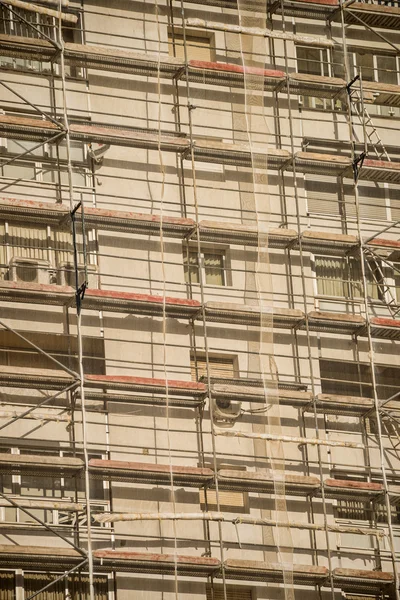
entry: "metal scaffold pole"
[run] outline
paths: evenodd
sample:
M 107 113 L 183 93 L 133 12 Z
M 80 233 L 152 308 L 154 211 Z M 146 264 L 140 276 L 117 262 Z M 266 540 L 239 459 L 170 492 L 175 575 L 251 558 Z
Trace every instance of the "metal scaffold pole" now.
M 352 79 L 350 73 L 344 14 L 345 8 L 342 0 L 340 4 L 341 12 L 341 23 L 345 70 L 347 79 L 350 83 L 347 89 L 347 99 L 349 134 L 350 138 L 353 166 L 353 185 L 356 214 L 356 224 L 360 246 L 359 250 L 362 282 L 362 299 L 365 318 L 372 383 L 372 390 L 374 406 L 374 414 L 377 425 L 377 437 L 381 475 L 382 475 L 384 500 L 387 522 L 389 547 L 395 582 L 394 589 L 396 600 L 400 600 L 399 575 L 395 545 L 394 532 L 392 522 L 392 510 L 385 463 L 385 452 L 382 435 L 382 427 L 380 409 L 380 401 L 378 396 L 376 375 L 375 352 L 371 331 L 370 312 L 370 303 L 368 297 L 368 284 L 366 274 L 366 257 L 363 251 L 363 235 L 360 211 L 359 192 L 358 186 L 360 173 L 363 163 L 368 151 L 367 141 L 365 137 L 366 133 L 365 115 L 363 108 L 363 102 L 362 73 L 360 80 L 360 98 L 362 110 L 362 127 L 364 135 L 364 152 L 359 156 L 356 151 L 356 142 L 354 132 L 351 91 L 350 87 Z
M 59 24 L 58 31 L 60 51 L 60 63 L 63 104 L 63 116 L 65 133 L 68 181 L 69 199 L 73 244 L 74 267 L 75 273 L 75 289 L 78 349 L 79 379 L 79 388 L 81 403 L 82 425 L 82 441 L 84 461 L 84 476 L 87 526 L 87 554 L 89 577 L 89 594 L 90 600 L 95 600 L 92 536 L 92 520 L 90 500 L 90 481 L 89 464 L 87 418 L 85 396 L 85 378 L 83 362 L 82 306 L 83 300 L 87 286 L 87 272 L 86 257 L 84 211 L 83 200 L 76 204 L 74 194 L 73 175 L 71 155 L 71 146 L 69 128 L 65 65 L 65 48 L 63 37 L 61 14 L 62 0 L 59 0 Z M 83 256 L 85 280 L 81 285 L 79 279 L 79 263 L 76 224 L 76 212 L 80 210 L 82 221 Z

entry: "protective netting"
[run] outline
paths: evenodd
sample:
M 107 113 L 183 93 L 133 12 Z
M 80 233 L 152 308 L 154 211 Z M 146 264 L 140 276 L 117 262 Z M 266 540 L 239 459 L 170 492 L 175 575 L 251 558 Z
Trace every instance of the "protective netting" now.
M 166 423 L 167 447 L 169 467 L 170 487 L 170 499 L 174 514 L 177 514 L 173 470 L 171 430 L 169 396 L 167 356 L 168 352 L 166 301 L 167 293 L 167 277 L 165 267 L 166 260 L 165 255 L 165 246 L 163 234 L 164 202 L 166 178 L 166 171 L 161 148 L 162 122 L 162 92 L 160 66 L 162 46 L 160 15 L 160 9 L 157 0 L 155 0 L 155 12 L 157 32 L 158 53 L 157 80 L 157 95 L 158 99 L 157 106 L 158 136 L 158 157 L 161 179 L 160 183 L 161 185 L 159 201 L 160 211 L 160 226 L 159 230 L 160 240 L 161 279 L 163 303 L 162 322 L 162 355 L 163 375 L 166 383 L 165 390 L 166 407 L 165 411 Z M 179 593 L 177 551 L 177 536 L 176 521 L 172 520 L 174 548 L 173 554 L 175 558 L 174 573 L 174 594 L 176 599 L 178 599 Z M 160 519 L 159 524 L 161 536 L 163 533 L 163 524 Z
M 246 266 L 245 303 L 257 303 L 260 309 L 259 340 L 251 344 L 249 356 L 249 372 L 260 372 L 265 395 L 265 414 L 259 416 L 257 424 L 253 424 L 253 432 L 258 433 L 282 434 L 278 384 L 278 374 L 274 356 L 273 323 L 273 293 L 268 244 L 268 232 L 270 221 L 270 202 L 268 186 L 266 149 L 271 142 L 270 133 L 265 113 L 265 89 L 264 74 L 267 52 L 266 38 L 242 34 L 231 37 L 237 42 L 244 73 L 244 102 L 236 107 L 234 123 L 234 136 L 243 138 L 249 143 L 252 160 L 252 176 L 242 194 L 243 222 L 256 226 L 259 232 L 256 264 Z M 275 517 L 276 521 L 289 522 L 285 491 L 285 457 L 283 444 L 279 441 L 254 440 L 255 461 L 259 463 L 265 461 L 266 468 L 274 475 L 274 511 L 262 510 L 261 517 Z M 289 527 L 265 528 L 263 530 L 263 542 L 270 549 L 265 552 L 265 559 L 282 564 L 284 597 L 288 600 L 294 598 L 293 583 L 293 542 Z M 261 1 L 238 0 L 239 26 L 264 28 L 266 21 L 266 4 Z M 255 73 L 254 67 L 260 70 Z M 258 405 L 250 408 L 257 409 Z

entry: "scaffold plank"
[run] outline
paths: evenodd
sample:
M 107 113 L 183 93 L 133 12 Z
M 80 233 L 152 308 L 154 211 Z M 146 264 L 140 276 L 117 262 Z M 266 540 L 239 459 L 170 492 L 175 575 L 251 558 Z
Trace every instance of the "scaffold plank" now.
M 398 29 L 399 25 L 400 13 L 399 7 L 382 4 L 378 4 L 375 2 L 353 2 L 344 10 L 344 19 L 346 24 L 351 24 L 360 25 L 360 22 L 352 15 L 354 14 L 362 19 L 364 23 L 372 27 L 387 29 Z M 285 0 L 284 5 L 285 16 L 293 16 L 301 18 L 318 19 L 325 19 L 330 16 L 335 20 L 340 20 L 339 4 L 338 0 Z M 281 14 L 281 5 L 279 1 L 272 3 L 272 11 Z M 205 3 L 209 0 L 201 0 Z
M 400 106 L 400 85 L 376 82 L 363 81 L 363 85 L 364 101 L 377 105 L 396 106 Z
M 400 320 L 396 319 L 389 318 L 375 317 L 371 317 L 370 322 L 370 327 L 371 335 L 375 338 L 385 339 L 400 340 Z
M 0 453 L 0 471 L 11 473 L 33 473 L 37 474 L 39 471 L 43 473 L 70 474 L 78 474 L 83 468 L 84 464 L 81 459 L 72 457 L 65 457 L 42 455 L 28 455 L 18 454 Z
M 0 560 L 2 567 L 18 568 L 25 567 L 50 569 L 55 568 L 63 569 L 74 566 L 83 560 L 82 554 L 71 548 L 44 546 L 36 546 L 14 545 L 11 544 L 7 545 L 0 545 Z
M 352 480 L 327 479 L 324 482 L 325 493 L 327 497 L 344 498 L 362 498 L 367 499 L 375 498 L 383 493 L 384 489 L 383 485 L 379 483 L 374 483 L 362 481 Z
M 333 571 L 333 578 L 335 585 L 342 588 L 344 590 L 357 590 L 361 591 L 374 590 L 378 591 L 392 585 L 394 582 L 394 575 L 388 572 L 363 570 L 344 568 L 335 568 Z
M 211 85 L 225 85 L 231 87 L 244 87 L 244 75 L 250 75 L 262 77 L 264 81 L 264 89 L 269 90 L 276 90 L 280 84 L 286 80 L 286 76 L 284 72 L 279 70 L 263 69 L 256 67 L 217 62 L 211 62 L 196 60 L 188 60 L 188 73 L 189 81 L 194 82 L 199 82 Z M 181 77 L 184 79 L 187 76 L 183 70 Z
M 393 29 L 398 30 L 400 22 L 400 8 L 397 6 L 391 6 L 387 4 L 378 4 L 374 2 L 354 2 L 345 10 L 344 15 L 345 23 L 348 25 L 360 25 L 360 22 L 353 15 L 362 19 L 363 23 L 371 27 L 386 29 Z M 337 18 L 339 19 L 339 14 Z
M 258 306 L 219 302 L 206 302 L 205 307 L 205 312 L 207 319 L 211 322 L 217 322 L 260 326 L 263 316 L 260 312 L 260 307 Z M 281 328 L 292 328 L 299 325 L 304 319 L 304 313 L 296 309 L 287 309 L 275 308 L 273 312 L 265 314 L 265 318 L 273 318 L 274 327 Z
M 158 393 L 176 395 L 187 395 L 197 397 L 204 397 L 206 393 L 207 389 L 205 384 L 191 381 L 171 380 L 119 375 L 91 375 L 89 374 L 85 376 L 85 385 L 87 388 L 117 390 L 137 392 Z
M 270 473 L 266 471 L 260 471 L 254 472 L 229 469 L 222 469 L 218 471 L 218 485 L 219 489 L 247 491 L 259 493 L 275 493 L 275 488 L 280 486 L 285 490 L 285 494 L 299 496 L 306 496 L 310 494 L 314 494 L 320 490 L 320 483 L 319 479 L 315 477 L 287 474 Z
M 320 394 L 316 396 L 317 402 L 316 404 L 318 412 L 323 412 L 328 414 L 349 415 L 349 416 L 362 415 L 369 411 L 373 406 L 373 400 L 369 398 L 339 395 L 327 394 Z M 313 410 L 313 408 L 310 404 L 309 410 Z
M 48 389 L 61 389 L 71 385 L 75 381 L 72 376 L 65 371 L 60 370 L 42 369 L 37 369 L 26 367 L 0 366 L 0 384 L 6 386 L 19 388 Z
M 67 64 L 86 68 L 101 69 L 119 72 L 137 74 L 145 76 L 157 76 L 159 72 L 160 75 L 171 79 L 184 67 L 185 63 L 180 59 L 163 54 L 157 55 L 153 55 L 145 53 L 137 53 L 116 48 L 72 43 L 65 43 L 65 57 Z
M 199 233 L 202 241 L 223 241 L 229 243 L 234 243 L 242 245 L 255 246 L 262 244 L 267 244 L 272 248 L 285 248 L 297 239 L 297 234 L 295 230 L 282 228 L 272 228 L 264 231 L 254 226 L 237 223 L 232 223 L 217 221 L 204 220 L 199 222 Z
M 301 233 L 301 238 L 302 248 L 308 251 L 317 251 L 323 248 L 324 252 L 328 251 L 332 251 L 335 253 L 340 252 L 344 253 L 355 248 L 359 245 L 358 237 L 352 235 L 310 230 L 306 230 Z
M 87 226 L 109 231 L 124 231 L 147 235 L 160 235 L 161 229 L 164 235 L 180 239 L 189 234 L 195 225 L 195 221 L 185 218 L 154 214 L 137 213 L 129 211 L 124 211 L 105 209 L 88 206 L 85 209 L 85 221 Z M 16 220 L 27 219 L 33 222 L 65 228 L 69 225 L 65 222 L 70 213 L 66 205 L 5 197 L 0 200 L 0 214 L 4 220 Z
M 89 463 L 90 474 L 104 478 L 109 477 L 114 480 L 123 481 L 133 481 L 143 483 L 150 483 L 158 485 L 169 485 L 173 482 L 180 485 L 186 485 L 190 487 L 198 487 L 210 483 L 215 478 L 212 469 L 163 464 L 143 463 L 113 460 L 91 459 Z
M 362 316 L 351 314 L 316 311 L 311 311 L 308 316 L 309 328 L 314 331 L 345 333 L 353 334 L 362 329 L 365 325 L 365 320 Z
M 126 571 L 134 573 L 148 573 L 167 574 L 174 575 L 176 571 L 179 575 L 194 576 L 208 576 L 216 571 L 220 569 L 220 561 L 215 558 L 200 556 L 171 555 L 165 554 L 136 552 L 128 550 L 122 550 L 104 549 L 94 551 L 93 556 L 96 562 L 101 561 L 102 566 L 120 571 Z
M 227 559 L 224 563 L 226 577 L 230 579 L 239 579 L 283 583 L 285 567 L 283 564 L 266 562 L 235 559 Z M 330 573 L 326 567 L 309 565 L 294 564 L 286 567 L 290 572 L 293 577 L 293 583 L 297 585 L 315 585 L 324 583 Z
M 62 286 L 47 284 L 19 283 L 19 282 L 0 280 L 0 299 L 6 301 L 10 301 L 22 303 L 31 303 L 47 305 L 54 305 L 63 306 L 70 302 L 74 299 L 75 290 L 69 286 Z
M 56 51 L 55 46 L 45 39 L 35 38 L 31 38 L 14 35 L 0 34 L 0 55 L 15 58 L 20 58 L 44 61 L 50 61 L 54 56 Z
M 339 78 L 308 74 L 299 73 L 289 74 L 288 81 L 288 85 L 291 93 L 302 95 L 332 99 L 337 97 L 341 92 L 345 92 L 346 86 L 345 80 Z
M 352 163 L 350 158 L 343 155 L 328 154 L 300 151 L 295 155 L 296 169 L 300 172 L 305 173 L 341 175 L 345 173 L 350 168 Z
M 360 179 L 370 181 L 378 181 L 392 183 L 400 183 L 400 162 L 369 159 L 365 159 L 360 172 Z
M 274 148 L 266 148 L 260 145 L 251 146 L 246 143 L 227 143 L 216 140 L 198 140 L 194 139 L 194 154 L 195 158 L 204 162 L 210 162 L 238 166 L 259 167 L 265 169 L 267 163 L 269 168 L 276 169 L 280 169 L 287 163 L 290 158 L 290 154 L 288 151 Z
M 246 402 L 253 402 L 267 404 L 272 400 L 279 399 L 280 404 L 301 407 L 307 406 L 312 401 L 312 394 L 309 392 L 282 389 L 276 390 L 272 389 L 265 392 L 263 387 L 241 385 L 221 384 L 212 384 L 211 389 L 212 398 L 219 399 L 240 400 Z
M 124 312 L 157 316 L 161 316 L 180 318 L 190 318 L 196 316 L 201 307 L 201 303 L 195 300 L 180 298 L 167 297 L 145 294 L 140 294 L 110 290 L 106 290 L 88 289 L 85 294 L 84 305 L 86 309 L 103 310 L 109 310 L 113 312 Z M 0 287 L 0 298 L 1 296 L 1 285 Z
M 61 500 L 57 501 L 58 500 L 35 499 L 35 500 L 19 496 L 10 496 L 11 500 L 18 504 L 19 507 L 29 509 L 56 510 L 62 512 L 82 512 L 85 508 L 84 504 L 70 502 Z M 11 503 L 0 497 L 0 507 L 12 507 Z

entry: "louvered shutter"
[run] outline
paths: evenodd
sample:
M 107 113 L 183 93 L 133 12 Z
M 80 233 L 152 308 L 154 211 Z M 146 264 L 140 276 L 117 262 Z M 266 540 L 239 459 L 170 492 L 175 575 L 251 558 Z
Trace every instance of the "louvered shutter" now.
M 12 572 L 0 572 L 0 600 L 14 600 L 15 596 L 15 574 Z
M 218 495 L 221 511 L 240 513 L 248 512 L 248 492 L 225 491 L 223 490 L 218 492 Z M 207 508 L 205 502 L 205 493 L 203 489 L 199 489 L 199 500 L 202 510 L 206 510 L 213 511 L 217 510 L 217 498 L 215 490 L 207 490 Z M 244 471 L 247 469 L 236 466 L 222 465 L 220 466 L 225 470 L 237 470 Z M 215 466 L 211 463 L 203 465 L 209 468 L 213 468 Z
M 233 378 L 235 375 L 235 369 L 234 367 L 235 357 L 209 357 L 210 374 L 212 377 L 223 378 Z M 192 355 L 191 360 L 191 377 L 192 381 L 195 381 L 206 375 L 206 358 L 203 356 L 197 356 L 197 362 Z M 196 362 L 197 364 L 197 378 L 196 375 Z
M 56 576 L 52 574 L 42 573 L 24 573 L 24 583 L 25 599 L 36 593 L 56 579 Z M 64 579 L 51 585 L 51 587 L 44 591 L 37 594 L 36 600 L 64 600 L 65 592 L 65 584 Z
M 400 221 L 400 186 L 391 184 L 389 190 L 390 203 L 391 211 L 391 221 Z
M 71 596 L 71 600 L 89 600 L 90 596 L 89 585 L 89 577 L 86 575 L 79 576 L 77 575 L 69 578 L 69 589 Z M 107 600 L 108 596 L 108 582 L 107 577 L 94 575 L 94 584 L 95 600 Z
M 242 586 L 226 586 L 226 594 L 227 600 L 252 600 L 252 589 Z M 222 586 L 214 586 L 213 589 L 209 586 L 207 586 L 206 591 L 206 600 L 224 600 L 224 590 Z
M 319 363 L 322 393 L 344 395 L 360 397 L 372 397 L 372 390 L 370 369 L 369 365 L 364 364 L 320 359 Z
M 247 512 L 246 507 L 245 493 L 241 492 L 219 491 L 219 502 L 221 511 L 240 513 Z M 207 490 L 207 510 L 212 511 L 217 511 L 217 499 L 215 490 Z M 205 494 L 204 490 L 200 489 L 199 494 L 199 501 L 202 510 L 206 510 Z
M 382 183 L 368 182 L 363 181 L 358 187 L 358 192 L 360 215 L 360 219 L 387 220 L 386 195 L 386 191 Z M 347 183 L 344 187 L 346 214 L 347 217 L 357 217 L 355 202 L 354 189 L 353 184 Z
M 207 36 L 195 35 L 186 35 L 186 42 L 187 56 L 188 60 L 192 60 L 192 59 L 209 62 L 213 60 L 213 55 L 211 43 L 211 39 Z M 169 37 L 169 42 L 170 54 L 173 55 L 173 39 L 175 43 L 175 55 L 176 57 L 184 60 L 185 56 L 184 49 L 183 35 L 178 34 L 174 34 L 174 37 L 170 32 Z
M 305 188 L 307 196 L 308 213 L 322 214 L 339 215 L 339 195 L 340 187 L 336 177 L 317 175 L 307 175 L 305 182 Z
M 24 573 L 24 589 L 26 598 L 37 592 L 57 578 L 57 575 L 44 573 Z M 90 595 L 89 590 L 89 579 L 87 575 L 76 575 L 68 577 L 68 590 L 71 600 L 89 600 Z M 52 585 L 49 589 L 39 593 L 36 597 L 39 600 L 65 600 L 66 581 L 63 579 Z M 94 576 L 95 600 L 107 600 L 108 594 L 108 582 L 107 577 L 103 576 Z
M 46 227 L 32 227 L 19 223 L 10 223 L 8 230 L 8 241 L 12 249 L 13 256 L 16 257 L 45 260 L 47 259 L 47 250 L 48 246 L 47 231 Z

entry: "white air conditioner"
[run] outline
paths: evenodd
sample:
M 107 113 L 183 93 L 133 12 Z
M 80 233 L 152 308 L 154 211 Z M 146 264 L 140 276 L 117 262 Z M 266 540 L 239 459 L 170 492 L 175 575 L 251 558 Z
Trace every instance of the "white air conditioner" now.
M 69 262 L 64 262 L 59 264 L 57 282 L 59 285 L 75 287 L 76 283 L 75 274 L 75 268 L 73 263 Z M 87 265 L 88 285 L 89 289 L 97 289 L 99 288 L 97 265 Z M 83 264 L 78 264 L 78 286 L 81 286 L 85 280 L 85 268 Z
M 48 261 L 37 259 L 23 258 L 15 257 L 10 260 L 9 269 L 9 279 L 16 282 L 23 283 L 50 284 L 50 265 Z
M 235 423 L 237 419 L 241 416 L 241 409 L 242 403 L 240 402 L 223 401 L 217 400 L 212 400 L 212 405 L 211 403 L 213 418 L 214 422 L 221 428 L 226 427 L 232 427 Z

